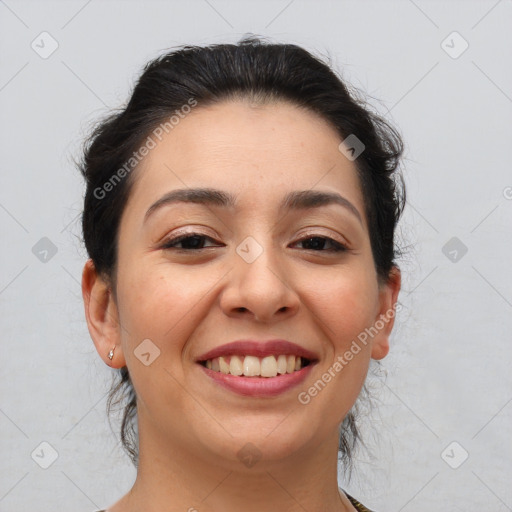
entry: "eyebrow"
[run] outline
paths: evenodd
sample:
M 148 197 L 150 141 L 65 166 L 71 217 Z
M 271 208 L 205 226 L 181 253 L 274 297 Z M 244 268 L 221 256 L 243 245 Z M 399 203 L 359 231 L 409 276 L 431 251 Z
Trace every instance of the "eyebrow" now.
M 144 222 L 157 210 L 163 206 L 181 202 L 232 208 L 236 206 L 236 196 L 220 190 L 209 188 L 189 188 L 187 189 L 179 189 L 171 191 L 165 194 L 150 206 L 145 215 Z M 340 205 L 353 214 L 362 225 L 362 219 L 361 215 L 355 206 L 346 198 L 335 192 L 329 192 L 309 190 L 302 191 L 294 191 L 287 194 L 279 206 L 279 210 L 301 210 L 336 204 Z

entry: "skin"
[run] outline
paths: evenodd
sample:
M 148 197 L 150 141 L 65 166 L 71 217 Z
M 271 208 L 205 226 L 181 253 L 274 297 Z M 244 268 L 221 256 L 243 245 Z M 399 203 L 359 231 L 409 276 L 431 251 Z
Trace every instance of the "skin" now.
M 158 511 L 247 511 L 276 510 L 297 511 L 354 510 L 337 486 L 338 427 L 354 403 L 365 380 L 370 359 L 382 359 L 388 353 L 393 317 L 306 406 L 296 396 L 317 381 L 365 330 L 396 306 L 400 285 L 400 271 L 395 267 L 386 284 L 378 283 L 355 165 L 338 150 L 341 138 L 332 127 L 315 114 L 283 102 L 256 106 L 242 100 L 197 108 L 169 132 L 141 164 L 120 223 L 115 291 L 95 270 L 91 260 L 84 267 L 82 286 L 88 328 L 100 356 L 114 368 L 128 366 L 138 397 L 140 460 L 136 481 L 130 492 L 108 510 L 113 512 Z M 248 338 L 262 340 L 282 337 L 317 353 L 318 361 L 305 383 L 274 398 L 243 397 L 221 387 L 206 376 L 194 359 L 208 350 L 231 341 Z M 147 209 L 168 191 L 205 186 L 236 195 L 236 206 L 228 207 L 180 202 L 157 209 L 144 221 Z M 350 201 L 360 213 L 361 220 L 338 203 L 299 211 L 279 211 L 277 205 L 287 193 L 298 190 L 337 192 Z M 207 236 L 204 249 L 162 249 L 162 243 L 183 231 Z M 235 249 L 248 235 L 254 238 L 264 250 L 254 262 L 246 263 Z M 148 367 L 141 363 L 133 351 L 147 338 L 160 349 L 160 354 Z M 242 463 L 236 453 L 249 442 L 255 446 L 262 458 L 251 468 Z M 335 252 L 329 242 L 322 248 L 300 240 L 326 236 L 346 245 L 347 251 Z M 111 363 L 106 356 L 115 344 L 115 355 Z

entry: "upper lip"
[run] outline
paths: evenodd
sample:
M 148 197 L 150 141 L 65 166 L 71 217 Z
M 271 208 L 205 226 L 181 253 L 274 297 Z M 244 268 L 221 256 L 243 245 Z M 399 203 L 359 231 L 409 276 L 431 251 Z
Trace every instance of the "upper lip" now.
M 255 356 L 260 358 L 272 355 L 293 355 L 302 357 L 311 361 L 316 361 L 318 358 L 316 354 L 294 343 L 281 339 L 275 339 L 266 341 L 244 340 L 239 340 L 222 345 L 206 352 L 196 358 L 196 362 L 200 362 L 213 359 L 217 357 L 236 355 L 243 356 L 248 355 Z

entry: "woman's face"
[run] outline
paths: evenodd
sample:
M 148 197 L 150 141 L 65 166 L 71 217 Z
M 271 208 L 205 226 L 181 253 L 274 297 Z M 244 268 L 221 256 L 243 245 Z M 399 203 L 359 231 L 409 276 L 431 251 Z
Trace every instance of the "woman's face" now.
M 119 320 L 118 340 L 109 339 L 108 346 L 118 343 L 115 362 L 128 367 L 138 398 L 139 430 L 199 457 L 239 461 L 241 450 L 257 450 L 263 459 L 277 459 L 315 449 L 326 440 L 336 443 L 338 426 L 354 403 L 365 379 L 370 358 L 380 359 L 386 355 L 392 320 L 363 343 L 364 333 L 394 306 L 400 282 L 378 287 L 361 193 L 354 163 L 339 150 L 340 136 L 320 117 L 283 102 L 256 107 L 241 101 L 232 101 L 205 108 L 199 106 L 160 140 L 141 164 L 120 223 L 115 313 Z M 295 357 L 308 354 L 309 365 L 297 372 Z M 239 376 L 239 372 L 276 377 Z

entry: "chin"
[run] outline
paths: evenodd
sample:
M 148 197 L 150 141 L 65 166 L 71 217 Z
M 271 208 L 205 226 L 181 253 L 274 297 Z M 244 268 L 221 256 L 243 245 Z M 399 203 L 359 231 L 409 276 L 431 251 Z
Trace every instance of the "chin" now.
M 280 425 L 277 421 L 270 428 L 268 424 L 256 423 L 250 428 L 236 431 L 233 437 L 224 435 L 217 442 L 210 438 L 207 442 L 210 451 L 214 452 L 216 457 L 222 458 L 230 462 L 235 462 L 239 470 L 241 463 L 250 469 L 257 464 L 260 469 L 264 468 L 266 463 L 276 463 L 295 456 L 299 457 L 301 453 L 308 449 L 313 449 L 312 440 L 321 438 L 317 434 L 306 432 L 306 425 L 294 422 L 291 430 L 291 424 L 284 425 L 287 421 L 282 421 Z

